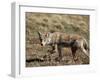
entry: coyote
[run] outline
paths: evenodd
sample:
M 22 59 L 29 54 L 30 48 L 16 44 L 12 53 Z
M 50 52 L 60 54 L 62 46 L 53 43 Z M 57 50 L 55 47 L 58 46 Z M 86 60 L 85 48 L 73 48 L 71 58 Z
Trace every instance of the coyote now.
M 44 46 L 48 45 L 52 46 L 52 50 L 54 51 L 54 50 L 59 53 L 59 55 L 60 61 L 62 57 L 61 50 L 62 47 L 70 47 L 72 52 L 73 59 L 76 60 L 76 56 L 75 55 L 77 50 L 80 49 L 82 52 L 83 53 L 87 56 L 89 57 L 89 55 L 87 51 L 88 51 L 88 46 L 87 42 L 85 38 L 76 34 L 69 34 L 58 32 L 51 32 L 53 33 L 49 32 L 45 32 L 45 33 L 38 32 L 39 38 L 42 46 Z

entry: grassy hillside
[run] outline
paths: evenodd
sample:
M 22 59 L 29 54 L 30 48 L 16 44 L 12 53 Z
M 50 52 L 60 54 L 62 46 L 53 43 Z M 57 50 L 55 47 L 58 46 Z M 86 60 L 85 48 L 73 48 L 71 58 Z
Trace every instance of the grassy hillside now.
M 79 51 L 77 51 L 78 61 L 77 63 L 74 63 L 72 60 L 71 50 L 68 48 L 64 48 L 62 51 L 63 56 L 62 61 L 63 62 L 60 62 L 56 59 L 58 55 L 59 54 L 55 53 L 51 54 L 51 53 L 47 51 L 51 49 L 51 47 L 50 46 L 42 47 L 40 44 L 39 37 L 37 33 L 37 31 L 44 32 L 50 32 L 54 31 L 63 32 L 70 34 L 78 34 L 86 38 L 86 39 L 89 43 L 89 16 L 87 15 L 82 15 L 66 14 L 58 14 L 42 13 L 38 13 L 26 12 L 25 17 L 26 15 L 26 67 L 43 66 L 49 66 L 64 65 L 81 64 L 88 64 L 89 62 L 89 58 L 88 58 Z

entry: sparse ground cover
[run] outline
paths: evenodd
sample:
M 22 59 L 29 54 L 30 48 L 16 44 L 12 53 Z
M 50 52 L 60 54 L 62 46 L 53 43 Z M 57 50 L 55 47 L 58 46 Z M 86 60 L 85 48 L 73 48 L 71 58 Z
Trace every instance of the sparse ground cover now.
M 58 53 L 55 52 L 55 53 L 50 52 L 51 48 L 49 45 L 44 47 L 41 46 L 40 43 L 39 37 L 37 33 L 38 31 L 43 32 L 63 32 L 69 34 L 78 34 L 82 36 L 87 40 L 89 46 L 89 16 L 87 15 L 82 15 L 66 14 L 58 14 L 42 13 L 38 13 L 26 12 L 25 17 L 26 15 L 26 40 L 25 38 L 26 42 L 26 67 L 34 67 L 47 66 L 51 66 L 68 65 L 74 65 L 78 64 L 76 65 L 83 64 L 89 64 L 89 58 L 87 58 L 79 49 L 77 52 L 78 61 L 76 62 L 77 63 L 73 62 L 71 51 L 70 48 L 63 48 L 62 51 L 62 56 L 63 54 L 62 60 L 60 63 L 58 60 Z

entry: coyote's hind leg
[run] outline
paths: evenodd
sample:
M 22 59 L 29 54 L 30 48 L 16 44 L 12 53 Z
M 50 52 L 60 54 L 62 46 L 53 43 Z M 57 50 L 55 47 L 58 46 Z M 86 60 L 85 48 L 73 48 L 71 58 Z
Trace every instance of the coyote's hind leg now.
M 72 56 L 75 63 L 78 59 L 76 56 L 77 47 L 71 47 L 72 55 Z

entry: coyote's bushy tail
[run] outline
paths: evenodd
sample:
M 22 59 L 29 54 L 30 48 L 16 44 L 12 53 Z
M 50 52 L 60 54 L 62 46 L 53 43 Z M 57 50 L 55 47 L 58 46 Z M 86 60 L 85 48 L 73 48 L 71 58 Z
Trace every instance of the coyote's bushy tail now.
M 83 43 L 84 41 L 83 45 L 85 49 L 85 50 L 89 50 L 89 47 L 87 42 L 86 39 L 83 39 Z

